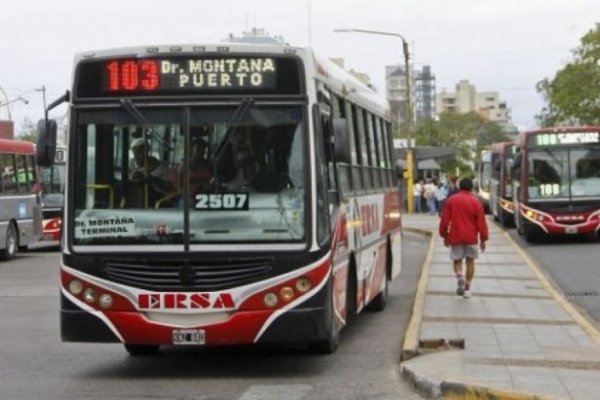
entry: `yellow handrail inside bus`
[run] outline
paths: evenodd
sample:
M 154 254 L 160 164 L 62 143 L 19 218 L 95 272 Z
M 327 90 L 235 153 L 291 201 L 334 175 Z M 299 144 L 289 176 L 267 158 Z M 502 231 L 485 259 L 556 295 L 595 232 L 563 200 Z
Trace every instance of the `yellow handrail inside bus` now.
M 105 184 L 87 184 L 86 187 L 87 189 L 100 190 L 107 190 L 109 194 L 109 204 L 110 208 L 113 208 L 114 204 L 114 191 L 111 185 Z
M 156 201 L 155 208 L 161 208 L 163 204 L 168 202 L 171 201 L 182 194 L 181 193 L 178 189 L 178 191 L 171 192 L 163 197 Z

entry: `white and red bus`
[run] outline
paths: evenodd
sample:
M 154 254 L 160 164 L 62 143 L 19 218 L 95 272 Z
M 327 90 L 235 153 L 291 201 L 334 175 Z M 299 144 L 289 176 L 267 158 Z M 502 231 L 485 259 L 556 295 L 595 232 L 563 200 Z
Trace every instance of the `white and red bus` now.
M 541 235 L 597 235 L 600 228 L 600 127 L 561 127 L 544 129 L 521 133 L 516 143 L 516 152 L 513 170 L 513 189 L 516 211 L 515 220 L 518 231 L 529 241 L 534 241 Z
M 55 160 L 52 166 L 39 168 L 42 187 L 41 195 L 42 199 L 43 227 L 43 233 L 42 240 L 51 241 L 60 241 L 62 230 L 62 220 L 64 201 L 64 194 L 66 179 L 66 162 L 67 150 L 65 146 L 57 146 L 55 153 Z
M 351 316 L 369 307 L 381 311 L 386 305 L 389 281 L 401 271 L 401 221 L 399 192 L 395 174 L 388 104 L 386 100 L 329 60 L 316 57 L 310 49 L 278 45 L 210 44 L 182 46 L 154 46 L 90 52 L 76 56 L 72 90 L 48 108 L 68 99 L 70 122 L 61 281 L 61 328 L 63 341 L 96 342 L 122 342 L 131 354 L 154 352 L 162 345 L 190 345 L 213 346 L 262 343 L 301 343 L 317 353 L 335 352 L 342 328 Z M 42 123 L 38 147 L 49 164 L 54 130 L 52 122 Z
M 38 241 L 41 235 L 41 206 L 39 196 L 39 187 L 37 171 L 35 163 L 35 144 L 31 142 L 6 139 L 0 139 L 0 259 L 5 260 L 13 258 L 19 249 L 25 249 L 28 245 Z
M 490 190 L 489 203 L 491 212 L 495 220 L 500 222 L 505 228 L 514 225 L 514 204 L 512 198 L 512 179 L 510 175 L 511 168 L 514 162 L 515 146 L 514 141 L 494 143 L 488 147 L 491 153 L 491 167 Z
M 492 152 L 488 149 L 483 149 L 479 155 L 477 166 L 476 191 L 477 196 L 484 207 L 485 212 L 488 213 L 490 209 L 490 187 L 492 171 Z

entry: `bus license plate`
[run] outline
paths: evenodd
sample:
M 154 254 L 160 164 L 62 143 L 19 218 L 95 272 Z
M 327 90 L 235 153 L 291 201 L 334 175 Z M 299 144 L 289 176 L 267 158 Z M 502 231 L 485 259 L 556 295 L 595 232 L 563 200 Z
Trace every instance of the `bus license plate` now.
M 568 234 L 577 234 L 578 230 L 578 228 L 576 227 L 566 227 L 565 229 L 565 233 Z
M 174 345 L 205 345 L 206 341 L 205 331 L 201 329 L 177 329 L 172 331 L 172 340 Z

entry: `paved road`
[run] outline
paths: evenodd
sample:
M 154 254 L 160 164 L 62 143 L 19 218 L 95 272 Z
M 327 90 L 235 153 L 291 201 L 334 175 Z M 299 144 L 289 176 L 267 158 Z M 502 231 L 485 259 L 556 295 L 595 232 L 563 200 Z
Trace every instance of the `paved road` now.
M 294 399 L 419 399 L 400 379 L 397 368 L 403 334 L 408 319 L 418 275 L 428 243 L 421 235 L 405 234 L 404 269 L 399 279 L 390 286 L 390 302 L 384 313 L 365 313 L 355 318 L 342 334 L 342 343 L 336 354 L 329 356 L 312 356 L 302 349 L 274 349 L 236 348 L 183 350 L 172 348 L 155 357 L 145 358 L 129 357 L 120 345 L 61 343 L 59 338 L 58 253 L 42 249 L 18 255 L 16 260 L 0 264 L 0 368 L 0 396 L 1 400 L 44 399 L 219 399 L 265 400 Z

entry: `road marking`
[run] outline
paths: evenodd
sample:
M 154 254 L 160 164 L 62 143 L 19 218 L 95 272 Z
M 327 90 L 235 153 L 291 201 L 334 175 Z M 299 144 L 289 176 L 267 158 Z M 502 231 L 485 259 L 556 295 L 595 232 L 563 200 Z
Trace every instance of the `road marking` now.
M 292 384 L 288 385 L 252 385 L 238 400 L 300 400 L 306 398 L 307 394 L 312 390 L 312 386 L 303 384 Z

